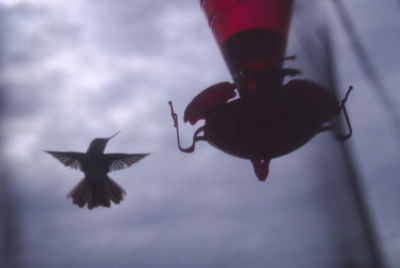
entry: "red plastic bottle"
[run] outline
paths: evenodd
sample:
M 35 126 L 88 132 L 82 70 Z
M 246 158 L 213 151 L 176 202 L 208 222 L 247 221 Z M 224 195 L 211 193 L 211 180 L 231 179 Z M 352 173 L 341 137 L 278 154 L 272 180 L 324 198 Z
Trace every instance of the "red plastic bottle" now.
M 209 25 L 220 48 L 226 63 L 233 78 L 238 84 L 237 77 L 242 72 L 260 69 L 269 70 L 273 73 L 282 67 L 293 4 L 293 0 L 200 0 L 201 7 L 207 17 Z M 243 88 L 239 88 L 239 92 L 241 96 L 246 95 Z

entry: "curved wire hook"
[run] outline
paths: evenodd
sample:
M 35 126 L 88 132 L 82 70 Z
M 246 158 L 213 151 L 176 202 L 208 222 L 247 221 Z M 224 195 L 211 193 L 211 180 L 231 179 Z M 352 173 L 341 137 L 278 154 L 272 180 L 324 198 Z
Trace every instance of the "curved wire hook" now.
M 177 114 L 174 112 L 173 105 L 171 101 L 169 101 L 168 104 L 170 105 L 171 115 L 174 122 L 174 126 L 176 129 L 177 139 L 178 147 L 182 152 L 189 153 L 193 152 L 195 148 L 195 143 L 198 141 L 204 140 L 205 141 L 207 140 L 205 136 L 198 136 L 198 134 L 202 131 L 204 131 L 204 126 L 201 127 L 197 129 L 194 133 L 193 138 L 193 142 L 191 146 L 187 148 L 184 148 L 181 146 L 180 139 Z
M 349 86 L 349 88 L 345 96 L 341 102 L 339 106 L 339 111 L 341 111 L 342 110 L 345 117 L 345 118 L 349 132 L 348 134 L 344 135 L 345 134 L 336 133 L 336 138 L 339 140 L 343 141 L 349 139 L 352 135 L 352 128 L 349 117 L 347 111 L 345 107 L 345 103 L 347 102 L 348 97 L 350 93 L 353 88 L 353 86 Z

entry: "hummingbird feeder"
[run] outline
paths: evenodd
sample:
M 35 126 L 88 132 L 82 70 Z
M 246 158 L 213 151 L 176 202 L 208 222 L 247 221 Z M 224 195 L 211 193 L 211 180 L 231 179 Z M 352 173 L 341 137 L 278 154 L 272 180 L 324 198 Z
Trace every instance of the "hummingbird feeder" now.
M 293 0 L 200 0 L 200 4 L 234 82 L 223 82 L 213 85 L 199 93 L 187 106 L 184 113 L 184 122 L 189 122 L 193 125 L 203 118 L 206 123 L 195 131 L 192 146 L 183 149 L 180 142 L 177 116 L 170 101 L 169 103 L 176 130 L 179 149 L 184 152 L 193 152 L 197 141 L 207 141 L 212 145 L 229 154 L 250 160 L 259 180 L 264 181 L 268 175 L 270 159 L 293 152 L 306 143 L 320 131 L 335 130 L 338 140 L 346 140 L 351 136 L 352 131 L 345 104 L 352 87 L 348 91 L 341 103 L 324 87 L 308 80 L 294 79 L 282 86 L 285 75 L 293 76 L 300 74 L 300 70 L 283 68 L 283 61 L 295 57 L 284 57 L 293 4 Z M 330 121 L 339 114 L 343 112 L 350 132 L 345 135 L 338 133 Z

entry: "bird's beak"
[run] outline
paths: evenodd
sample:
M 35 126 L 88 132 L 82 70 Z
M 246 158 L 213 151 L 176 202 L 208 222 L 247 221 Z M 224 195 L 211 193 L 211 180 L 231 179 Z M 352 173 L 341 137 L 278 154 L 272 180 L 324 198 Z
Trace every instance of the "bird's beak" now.
M 108 138 L 106 139 L 109 140 L 114 137 L 121 132 L 119 131 L 117 132 Z

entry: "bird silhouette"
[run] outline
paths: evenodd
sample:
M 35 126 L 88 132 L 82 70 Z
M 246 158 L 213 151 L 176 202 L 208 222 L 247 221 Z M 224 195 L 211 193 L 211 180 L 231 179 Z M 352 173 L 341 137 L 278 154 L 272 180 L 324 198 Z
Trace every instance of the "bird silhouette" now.
M 68 152 L 46 151 L 66 166 L 80 170 L 86 175 L 71 191 L 66 198 L 72 198 L 73 203 L 83 208 L 87 202 L 88 209 L 91 209 L 99 206 L 110 207 L 111 201 L 118 205 L 123 199 L 123 195 L 126 195 L 126 191 L 106 174 L 109 172 L 119 170 L 129 167 L 148 155 L 148 153 L 134 154 L 115 153 L 103 154 L 108 141 L 119 133 L 118 132 L 107 138 L 95 138 L 90 144 L 86 153 L 76 152 Z

